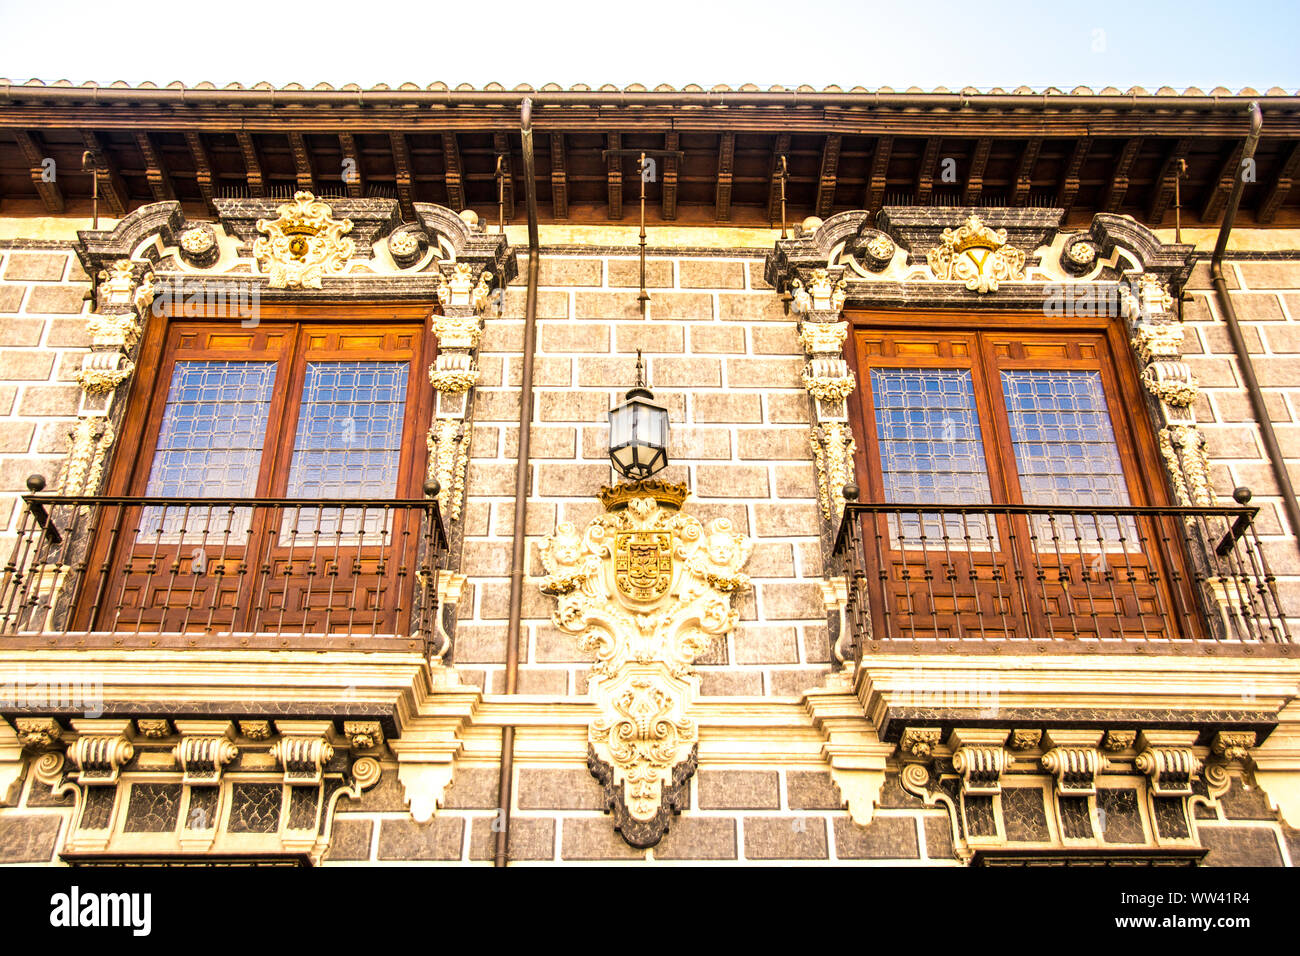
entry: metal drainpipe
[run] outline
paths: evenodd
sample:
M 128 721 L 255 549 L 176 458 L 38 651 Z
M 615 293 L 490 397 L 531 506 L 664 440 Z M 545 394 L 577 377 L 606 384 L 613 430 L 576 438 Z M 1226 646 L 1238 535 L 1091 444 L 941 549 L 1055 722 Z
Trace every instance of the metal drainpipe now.
M 1227 285 L 1223 270 L 1223 259 L 1244 188 L 1244 179 L 1239 170 L 1235 177 L 1210 264 L 1211 279 L 1239 365 L 1272 470 L 1281 495 L 1294 541 L 1300 548 L 1300 507 L 1266 405 Z M 1262 130 L 1262 116 L 1258 103 L 1252 102 L 1249 107 L 1251 126 L 1243 147 L 1242 162 L 1253 158 Z
M 517 692 L 523 586 L 527 560 L 525 530 L 528 485 L 534 366 L 536 342 L 536 313 L 539 266 L 539 244 L 534 157 L 531 122 L 532 100 L 526 97 L 521 104 L 521 134 L 526 186 L 528 226 L 528 250 L 527 285 L 520 399 L 520 411 L 514 505 L 511 573 L 504 694 L 512 695 Z M 498 792 L 501 825 L 497 833 L 494 865 L 499 867 L 507 865 L 515 732 L 511 724 L 502 728 L 502 752 Z

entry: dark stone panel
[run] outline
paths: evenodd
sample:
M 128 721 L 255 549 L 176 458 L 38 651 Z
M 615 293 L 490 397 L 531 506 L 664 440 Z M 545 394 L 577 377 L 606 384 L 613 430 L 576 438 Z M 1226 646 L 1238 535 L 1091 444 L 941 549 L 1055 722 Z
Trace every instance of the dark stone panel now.
M 1233 776 L 1228 790 L 1219 798 L 1226 820 L 1275 820 L 1276 815 L 1269 805 L 1269 800 L 1264 790 L 1259 787 L 1246 787 L 1241 777 Z
M 963 798 L 962 803 L 964 807 L 966 823 L 972 837 L 992 837 L 997 835 L 997 830 L 993 806 L 993 796 L 971 795 Z
M 70 792 L 62 795 L 56 794 L 51 786 L 43 783 L 33 778 L 30 787 L 26 803 L 27 807 L 63 807 L 72 806 L 75 801 L 74 794 Z
M 427 824 L 421 824 L 411 819 L 382 821 L 379 839 L 378 860 L 460 860 L 464 829 L 464 819 L 436 817 Z
M 87 788 L 79 828 L 87 830 L 106 830 L 110 825 L 113 808 L 116 800 L 117 790 L 116 786 L 93 786 Z
M 1014 842 L 1046 842 L 1050 840 L 1042 789 L 1035 787 L 1008 787 L 1003 789 L 1001 800 L 1004 828 L 1007 840 Z
M 344 819 L 335 821 L 331 831 L 329 846 L 324 858 L 327 861 L 369 860 L 373 823 L 369 820 Z
M 234 783 L 231 792 L 231 806 L 228 830 L 233 833 L 273 833 L 278 830 L 281 812 L 282 785 L 276 784 Z
M 745 853 L 747 858 L 756 860 L 779 859 L 828 859 L 827 835 L 824 820 L 818 817 L 749 817 L 744 820 L 745 842 Z
M 1204 866 L 1262 866 L 1273 867 L 1282 866 L 1283 862 L 1276 835 L 1273 830 L 1261 827 L 1202 826 L 1198 828 L 1198 836 L 1202 844 L 1209 851 L 1203 861 Z
M 924 818 L 927 856 L 931 859 L 954 859 L 955 855 L 950 818 L 946 814 L 942 816 L 928 816 Z
M 291 788 L 288 827 L 292 829 L 317 829 L 317 803 L 319 792 L 317 786 L 295 786 Z
M 180 784 L 148 783 L 136 783 L 131 786 L 124 832 L 170 832 L 175 830 L 178 820 L 182 788 Z
M 385 766 L 378 782 L 364 792 L 356 799 L 346 796 L 341 797 L 336 805 L 336 812 L 395 812 L 408 810 L 403 791 L 398 780 L 395 767 Z
M 554 856 L 556 822 L 552 819 L 513 817 L 510 822 L 508 842 L 508 855 L 510 860 L 552 860 Z M 495 856 L 498 831 L 493 828 L 496 817 L 476 819 L 472 822 L 470 860 L 492 860 Z
M 734 860 L 737 856 L 737 840 L 735 820 L 728 818 L 681 816 L 672 822 L 666 835 L 654 849 L 654 858 L 665 860 Z
M 1123 844 L 1146 843 L 1145 835 L 1138 807 L 1138 796 L 1136 790 L 1129 788 L 1099 788 L 1097 795 L 1097 801 L 1102 829 L 1103 842 L 1115 844 Z
M 703 809 L 778 809 L 780 805 L 779 776 L 776 771 L 701 771 L 698 776 L 697 795 L 698 806 Z
M 215 829 L 218 821 L 216 819 L 219 791 L 218 787 L 191 787 L 190 801 L 184 828 L 192 830 L 202 830 Z
M 900 782 L 899 774 L 887 774 L 876 807 L 889 809 L 918 808 L 924 807 L 924 802 L 918 797 L 904 790 Z
M 920 856 L 915 817 L 888 817 L 878 816 L 866 827 L 855 825 L 848 817 L 837 817 L 834 822 L 836 853 L 837 859 L 915 859 Z
M 838 810 L 844 805 L 838 788 L 834 783 L 830 773 L 824 772 L 811 772 L 789 771 L 786 776 L 787 802 L 790 809 L 821 809 Z
M 499 769 L 492 767 L 457 767 L 454 771 L 454 776 L 444 793 L 443 806 L 452 809 L 491 809 L 497 807 L 499 780 Z
M 1176 839 L 1190 837 L 1190 830 L 1186 814 L 1185 798 L 1173 797 L 1153 797 L 1153 804 L 1155 824 L 1160 837 L 1167 839 Z
M 51 860 L 57 840 L 61 818 L 53 814 L 30 814 L 0 817 L 0 863 L 42 863 Z
M 1071 839 L 1090 839 L 1095 837 L 1087 797 L 1081 796 L 1058 796 L 1063 837 Z

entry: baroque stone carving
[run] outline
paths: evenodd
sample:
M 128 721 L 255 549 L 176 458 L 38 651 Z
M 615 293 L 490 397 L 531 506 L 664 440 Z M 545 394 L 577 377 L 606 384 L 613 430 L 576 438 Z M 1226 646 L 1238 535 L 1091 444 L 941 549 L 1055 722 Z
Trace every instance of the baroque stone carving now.
M 272 746 L 271 755 L 283 766 L 285 783 L 304 784 L 316 784 L 320 782 L 323 768 L 334 756 L 334 748 L 325 737 L 317 735 L 285 735 Z
M 331 206 L 307 191 L 297 191 L 292 202 L 280 205 L 276 220 L 258 219 L 256 226 L 261 235 L 254 241 L 253 254 L 260 268 L 267 274 L 270 288 L 321 289 L 323 275 L 342 272 L 355 251 L 355 242 L 345 236 L 352 231 L 351 219 L 333 219 Z
M 98 721 L 73 721 L 74 727 L 80 734 L 68 752 L 69 759 L 78 772 L 77 777 L 79 784 L 107 785 L 116 783 L 123 765 L 132 759 L 135 752 L 134 747 L 128 736 L 132 730 L 129 721 L 110 721 L 106 723 L 118 725 L 106 733 L 96 733 Z
M 900 741 L 900 750 L 905 754 L 922 759 L 928 759 L 932 757 L 942 738 L 942 734 L 940 728 L 905 728 Z
M 1243 761 L 1247 758 L 1250 749 L 1256 745 L 1256 734 L 1252 731 L 1219 731 L 1214 737 L 1211 747 L 1212 752 L 1227 761 Z
M 1144 733 L 1138 739 L 1139 752 L 1133 763 L 1138 771 L 1147 775 L 1150 781 L 1150 792 L 1156 796 L 1186 796 L 1194 792 L 1192 788 L 1203 764 L 1191 748 L 1197 737 L 1197 731 L 1184 732 Z
M 429 477 L 437 481 L 440 487 L 438 495 L 440 509 L 450 522 L 460 518 L 470 437 L 469 429 L 462 420 L 451 418 L 438 418 L 433 424 L 428 434 L 429 466 Z
M 33 752 L 46 751 L 62 744 L 62 728 L 54 718 L 19 718 L 14 719 L 14 724 L 20 744 L 26 749 Z
M 1025 255 L 1023 251 L 1007 243 L 1007 230 L 989 228 L 977 214 L 971 214 L 963 225 L 954 230 L 950 228 L 943 230 L 940 244 L 927 252 L 927 261 L 936 280 L 963 281 L 967 289 L 981 293 L 997 292 L 1000 282 L 1024 279 Z
M 1174 490 L 1178 504 L 1185 507 L 1214 505 L 1214 497 L 1211 489 L 1210 466 L 1203 436 L 1194 424 L 1175 424 L 1161 428 L 1157 436 L 1159 451 L 1171 476 Z
M 855 378 L 842 359 L 815 359 L 808 364 L 802 375 L 802 384 L 814 398 L 824 402 L 843 402 L 856 386 Z
M 685 486 L 652 479 L 602 489 L 605 512 L 592 520 L 581 534 L 572 524 L 561 524 L 539 549 L 548 574 L 541 590 L 559 597 L 552 621 L 596 656 L 589 690 L 600 712 L 589 728 L 590 769 L 604 784 L 616 827 L 629 844 L 641 848 L 657 844 L 680 805 L 681 789 L 693 771 L 698 729 L 689 712 L 700 682 L 692 664 L 696 656 L 735 627 L 739 616 L 729 600 L 750 584 L 742 569 L 753 547 L 748 537 L 734 531 L 729 519 L 718 518 L 706 525 L 680 511 L 688 493 Z
M 837 280 L 833 279 L 828 268 L 813 269 L 806 287 L 801 279 L 796 278 L 791 281 L 790 286 L 794 309 L 799 312 L 825 311 L 840 312 L 846 300 L 847 280 L 842 277 Z
M 855 452 L 855 443 L 850 427 L 847 422 L 829 421 L 814 427 L 810 438 L 818 479 L 819 502 L 823 516 L 830 521 L 842 514 L 845 504 L 843 489 L 854 477 L 853 457 Z

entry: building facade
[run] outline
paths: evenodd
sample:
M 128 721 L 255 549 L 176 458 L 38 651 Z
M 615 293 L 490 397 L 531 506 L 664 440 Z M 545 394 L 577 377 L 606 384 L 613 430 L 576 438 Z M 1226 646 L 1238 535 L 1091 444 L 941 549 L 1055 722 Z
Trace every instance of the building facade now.
M 1286 866 L 1300 860 L 1300 556 L 1290 475 L 1300 452 L 1300 99 L 1282 91 L 897 93 L 730 90 L 191 89 L 0 84 L 0 479 L 5 527 L 0 626 L 0 864 L 267 863 L 865 862 L 948 866 L 1089 863 Z M 609 414 L 640 381 L 667 415 L 666 468 L 631 480 L 612 468 Z

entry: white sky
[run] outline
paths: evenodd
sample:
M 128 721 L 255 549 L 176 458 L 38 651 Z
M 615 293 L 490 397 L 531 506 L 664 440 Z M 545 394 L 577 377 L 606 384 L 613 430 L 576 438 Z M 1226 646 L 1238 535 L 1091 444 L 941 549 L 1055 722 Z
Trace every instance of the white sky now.
M 1138 2 L 1071 3 L 1067 0 L 1020 3 L 997 0 L 860 2 L 613 0 L 560 2 L 501 0 L 422 4 L 319 0 L 313 3 L 228 0 L 173 2 L 135 1 L 126 6 L 54 0 L 0 0 L 0 75 L 12 79 L 183 82 L 361 83 L 518 83 L 711 84 L 860 85 L 978 87 L 1169 86 L 1300 88 L 1300 2 Z

